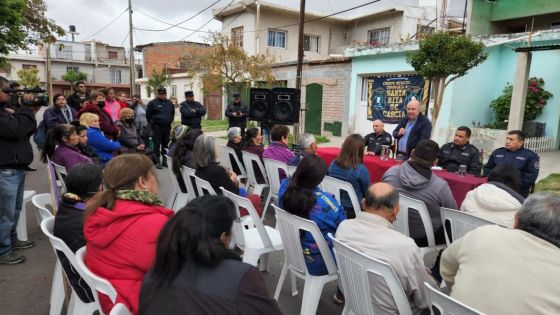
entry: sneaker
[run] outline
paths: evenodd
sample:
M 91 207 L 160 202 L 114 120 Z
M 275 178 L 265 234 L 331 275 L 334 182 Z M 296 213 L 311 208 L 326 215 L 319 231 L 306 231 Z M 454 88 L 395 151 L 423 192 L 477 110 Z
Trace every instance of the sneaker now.
M 0 257 L 0 264 L 11 265 L 13 265 L 21 263 L 25 260 L 25 257 L 21 255 L 18 255 L 13 252 L 9 252 L 11 253 L 1 256 Z
M 339 290 L 338 289 L 333 298 L 334 303 L 339 305 L 344 303 L 345 302 L 345 298 L 343 294 L 340 290 Z
M 13 250 L 17 250 L 30 248 L 34 246 L 34 244 L 32 241 L 28 241 L 16 240 L 11 246 Z

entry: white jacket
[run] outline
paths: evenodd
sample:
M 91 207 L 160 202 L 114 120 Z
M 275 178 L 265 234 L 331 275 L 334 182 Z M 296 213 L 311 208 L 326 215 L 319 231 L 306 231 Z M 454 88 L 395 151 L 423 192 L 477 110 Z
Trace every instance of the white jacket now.
M 511 228 L 513 227 L 515 213 L 520 209 L 522 205 L 519 200 L 514 197 L 507 191 L 497 186 L 490 183 L 486 183 L 467 193 L 466 197 L 461 206 L 461 210 L 485 219 L 505 226 Z

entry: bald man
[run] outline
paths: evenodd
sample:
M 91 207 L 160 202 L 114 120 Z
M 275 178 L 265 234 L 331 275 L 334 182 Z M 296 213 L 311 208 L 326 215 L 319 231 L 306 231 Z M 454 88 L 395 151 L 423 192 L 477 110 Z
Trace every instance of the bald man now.
M 386 183 L 380 182 L 370 186 L 362 203 L 363 211 L 355 219 L 345 220 L 339 226 L 336 233 L 336 238 L 343 243 L 369 256 L 386 262 L 392 266 L 404 290 L 414 314 L 419 314 L 428 307 L 424 294 L 424 282 L 428 282 L 431 286 L 438 287 L 424 266 L 423 260 L 420 250 L 412 239 L 393 229 L 392 224 L 396 219 L 399 209 L 399 194 L 392 186 Z M 396 306 L 388 288 L 384 282 L 377 281 L 373 282 L 370 277 L 370 284 L 376 293 L 373 297 L 373 308 L 376 313 L 385 314 L 399 314 Z
M 401 159 L 407 159 L 414 148 L 415 148 L 419 141 L 426 139 L 430 139 L 432 128 L 431 123 L 427 117 L 420 113 L 420 101 L 413 99 L 406 105 L 407 115 L 399 123 L 393 132 L 394 139 L 398 139 L 397 150 L 397 155 L 401 155 Z
M 382 150 L 382 146 L 386 145 L 390 147 L 392 144 L 392 138 L 390 134 L 384 130 L 384 124 L 380 119 L 373 121 L 373 132 L 369 134 L 364 137 L 364 144 L 367 148 L 366 155 L 380 155 Z

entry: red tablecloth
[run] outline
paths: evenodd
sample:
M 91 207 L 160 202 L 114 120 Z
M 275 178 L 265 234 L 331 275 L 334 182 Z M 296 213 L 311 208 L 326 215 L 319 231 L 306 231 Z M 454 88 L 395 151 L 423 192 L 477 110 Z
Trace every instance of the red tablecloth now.
M 469 174 L 464 176 L 461 176 L 455 173 L 443 171 L 434 171 L 434 174 L 446 180 L 459 207 L 465 198 L 467 193 L 480 185 L 487 182 L 487 178 L 480 178 Z M 386 160 L 382 160 L 377 156 L 364 156 L 364 164 L 368 170 L 371 182 L 374 183 L 379 182 L 386 171 L 391 167 L 398 164 L 396 160 L 392 159 Z M 337 147 L 320 147 L 316 153 L 326 162 L 327 166 L 337 157 L 341 149 Z

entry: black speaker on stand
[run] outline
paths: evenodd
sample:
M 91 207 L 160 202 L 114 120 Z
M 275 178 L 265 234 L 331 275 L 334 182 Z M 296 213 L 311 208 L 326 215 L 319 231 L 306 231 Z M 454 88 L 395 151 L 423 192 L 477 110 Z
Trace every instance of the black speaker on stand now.
M 269 119 L 270 95 L 270 89 L 254 88 L 250 88 L 250 104 L 249 119 L 255 121 L 261 121 Z
M 270 102 L 271 106 L 270 117 L 276 124 L 291 125 L 295 123 L 299 123 L 300 100 L 301 92 L 299 89 L 289 88 L 275 88 L 271 90 Z

